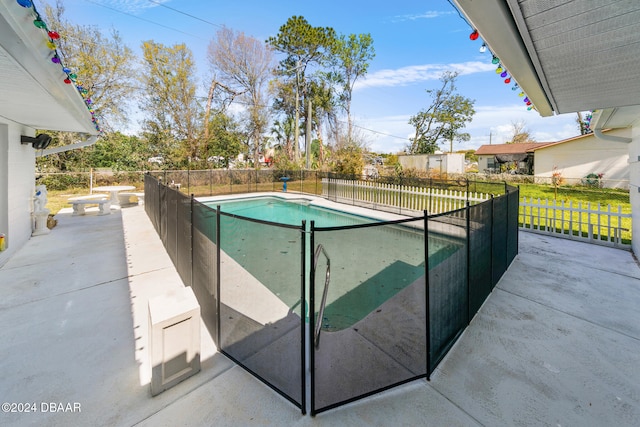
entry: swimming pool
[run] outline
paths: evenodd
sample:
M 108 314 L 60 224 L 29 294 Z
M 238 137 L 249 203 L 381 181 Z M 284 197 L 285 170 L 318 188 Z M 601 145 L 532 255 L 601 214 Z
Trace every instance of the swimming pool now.
M 239 217 L 221 216 L 221 250 L 255 278 L 290 309 L 300 315 L 301 310 L 299 284 L 293 279 L 284 278 L 280 271 L 296 271 L 300 266 L 300 238 L 293 232 L 257 222 L 243 221 L 240 217 L 291 225 L 298 225 L 307 220 L 307 234 L 314 220 L 314 247 L 312 251 L 309 238 L 305 249 L 307 269 L 304 274 L 308 282 L 311 255 L 319 245 L 323 246 L 331 260 L 331 277 L 322 324 L 323 331 L 336 332 L 353 326 L 409 286 L 425 276 L 424 253 L 425 245 L 422 219 L 400 224 L 380 224 L 383 219 L 361 215 L 315 205 L 313 199 L 302 198 L 286 199 L 274 196 L 209 201 L 205 203 L 211 207 L 220 206 L 221 212 L 232 214 Z M 429 233 L 429 266 L 431 269 L 463 246 L 454 238 Z M 317 305 L 321 299 L 325 275 L 324 260 L 318 263 L 315 299 Z M 365 224 L 379 224 L 374 227 L 366 227 Z M 335 227 L 361 226 L 354 228 L 337 228 Z
M 145 210 L 185 284 L 192 287 L 201 307 L 201 316 L 218 349 L 300 408 L 315 414 L 415 379 L 429 377 L 470 322 L 517 254 L 518 240 L 518 188 L 503 185 L 507 193 L 476 205 L 436 215 L 427 215 L 394 222 L 382 213 L 333 202 L 335 178 L 322 179 L 330 188 L 324 198 L 301 193 L 257 193 L 195 198 L 164 185 L 148 173 L 145 177 Z M 283 225 L 216 211 L 215 206 L 223 199 L 252 198 L 266 194 L 299 200 L 299 204 L 358 214 L 359 218 L 382 219 L 386 221 L 344 227 L 322 228 Z M 331 260 L 331 279 L 325 317 L 318 316 L 324 284 L 324 258 L 320 259 L 315 278 L 309 275 L 310 258 L 319 245 L 325 247 Z M 307 301 L 312 303 L 307 324 L 302 308 Z M 360 182 L 353 181 L 354 192 Z
M 324 208 L 316 205 L 312 205 L 313 200 L 306 198 L 284 198 L 273 196 L 262 196 L 218 201 L 205 203 L 209 206 L 214 208 L 219 205 L 223 212 L 259 220 L 291 225 L 300 225 L 303 220 L 308 222 L 315 221 L 316 227 L 331 227 L 344 226 L 383 221 L 379 219 L 351 214 L 337 210 Z

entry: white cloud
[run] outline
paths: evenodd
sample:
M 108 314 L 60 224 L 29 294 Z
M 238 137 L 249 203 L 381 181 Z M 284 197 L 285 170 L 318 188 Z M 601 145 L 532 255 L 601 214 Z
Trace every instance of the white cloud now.
M 454 150 L 477 149 L 481 145 L 490 144 L 502 144 L 509 140 L 512 135 L 512 122 L 523 122 L 534 139 L 539 142 L 550 142 L 562 140 L 579 134 L 574 114 L 567 114 L 550 117 L 541 117 L 536 111 L 528 111 L 525 106 L 518 104 L 499 106 L 476 106 L 476 113 L 472 121 L 464 130 L 472 135 L 470 141 L 462 143 L 454 142 Z M 369 138 L 370 148 L 374 151 L 386 153 L 400 151 L 406 147 L 413 132 L 412 126 L 408 124 L 410 115 L 391 115 L 378 117 L 356 118 L 356 125 L 379 132 L 379 133 L 362 131 Z M 382 134 L 387 134 L 407 139 L 400 139 Z M 449 147 L 440 145 L 442 149 L 448 151 Z
M 153 8 L 158 6 L 169 1 L 170 0 L 155 0 L 151 1 L 147 0 L 93 0 L 97 3 L 123 12 L 133 14 L 139 13 L 147 9 Z
M 391 21 L 394 22 L 413 21 L 421 19 L 430 19 L 434 18 L 455 13 L 451 11 L 427 11 L 423 13 L 413 14 L 397 15 L 393 17 Z
M 473 136 L 465 148 L 477 148 L 481 145 L 492 143 L 501 144 L 510 140 L 513 132 L 512 123 L 522 122 L 535 140 L 539 142 L 550 142 L 557 141 L 579 135 L 579 130 L 575 121 L 576 114 L 566 114 L 549 117 L 542 117 L 535 111 L 526 109 L 525 105 L 517 104 L 499 106 L 477 106 L 473 121 L 465 129 Z
M 440 79 L 443 73 L 447 71 L 457 71 L 460 75 L 464 75 L 495 70 L 494 64 L 477 61 L 470 62 L 446 64 L 433 64 L 415 65 L 404 67 L 397 69 L 388 69 L 376 71 L 367 75 L 366 78 L 356 82 L 355 89 L 360 89 L 372 87 L 387 87 L 404 86 L 427 81 Z

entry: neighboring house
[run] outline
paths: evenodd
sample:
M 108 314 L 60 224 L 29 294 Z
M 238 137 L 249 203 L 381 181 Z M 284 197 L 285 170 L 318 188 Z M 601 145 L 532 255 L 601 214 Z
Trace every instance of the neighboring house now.
M 482 145 L 475 153 L 478 157 L 478 171 L 481 173 L 500 173 L 508 170 L 527 175 L 533 175 L 534 158 L 532 149 L 538 148 L 546 145 L 550 143 L 513 143 L 508 144 Z
M 465 171 L 465 157 L 464 153 L 438 153 L 434 154 L 408 155 L 399 155 L 398 159 L 401 166 L 406 169 L 411 168 L 438 174 L 463 174 Z
M 463 17 L 479 35 L 478 45 L 485 43 L 489 62 L 493 55 L 517 93 L 522 93 L 523 108 L 534 108 L 542 117 L 590 110 L 594 111 L 590 125 L 595 137 L 606 143 L 623 143 L 628 145 L 630 199 L 632 207 L 632 249 L 636 254 L 640 254 L 640 193 L 636 189 L 640 187 L 640 68 L 637 63 L 640 53 L 640 1 L 613 2 L 609 0 L 577 0 L 570 2 L 551 2 L 547 0 L 453 0 Z M 603 133 L 603 129 L 627 129 L 628 133 L 626 137 Z
M 5 250 L 0 252 L 0 265 L 4 264 L 31 236 L 33 224 L 32 214 L 35 185 L 35 156 L 62 151 L 94 143 L 99 133 L 88 105 L 73 82 L 65 83 L 69 76 L 62 68 L 63 64 L 52 62 L 56 51 L 47 45 L 51 40 L 46 28 L 39 28 L 33 24 L 39 17 L 33 6 L 23 7 L 15 1 L 2 1 L 0 5 L 0 92 L 2 99 L 0 106 L 0 233 L 5 234 Z M 36 149 L 31 138 L 36 137 L 37 131 L 45 130 L 77 132 L 83 136 L 83 140 L 73 145 L 51 149 Z M 46 136 L 38 141 L 47 141 Z
M 548 144 L 530 150 L 534 156 L 534 176 L 539 177 L 551 177 L 555 170 L 572 184 L 583 183 L 597 183 L 607 187 L 628 188 L 629 172 L 629 144 L 624 142 L 606 141 L 597 138 L 591 133 Z M 630 137 L 630 129 L 619 129 L 611 131 L 602 131 L 607 135 L 623 137 Z M 603 179 L 594 178 L 597 176 Z

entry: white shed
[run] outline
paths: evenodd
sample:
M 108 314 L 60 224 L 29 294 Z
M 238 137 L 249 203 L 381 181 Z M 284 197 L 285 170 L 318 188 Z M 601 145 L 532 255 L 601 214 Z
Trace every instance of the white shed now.
M 444 174 L 463 174 L 465 171 L 465 153 L 437 153 L 435 154 L 411 155 L 399 155 L 399 162 L 403 168 L 412 168 L 423 171 Z

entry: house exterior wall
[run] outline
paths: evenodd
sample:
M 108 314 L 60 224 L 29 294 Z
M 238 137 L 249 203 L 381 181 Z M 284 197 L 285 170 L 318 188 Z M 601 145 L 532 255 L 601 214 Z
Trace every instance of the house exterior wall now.
M 589 174 L 603 174 L 603 186 L 627 188 L 629 177 L 629 143 L 604 141 L 592 135 L 591 136 L 535 150 L 534 155 L 534 173 L 536 177 L 551 177 L 555 166 L 562 176 L 573 183 L 578 183 Z M 620 129 L 608 132 L 607 135 L 625 136 L 630 137 L 630 129 Z
M 413 168 L 424 171 L 428 171 L 431 170 L 437 173 L 441 172 L 449 174 L 463 174 L 465 170 L 465 155 L 462 153 L 444 153 L 446 154 L 414 155 L 399 156 L 399 162 L 403 168 Z
M 479 155 L 478 158 L 478 172 L 482 173 L 487 172 L 493 171 L 496 167 L 495 160 L 495 155 Z
M 632 142 L 628 144 L 629 156 L 629 180 L 630 200 L 632 212 L 632 251 L 638 256 L 640 253 L 640 117 L 634 124 L 631 129 L 631 134 Z
M 32 223 L 33 198 L 35 187 L 35 151 L 31 145 L 21 145 L 20 140 L 21 135 L 35 136 L 35 130 L 4 119 L 0 124 L 0 233 L 5 234 L 5 250 L 0 253 L 0 265 L 4 264 L 9 258 L 14 253 L 28 241 L 32 232 Z

